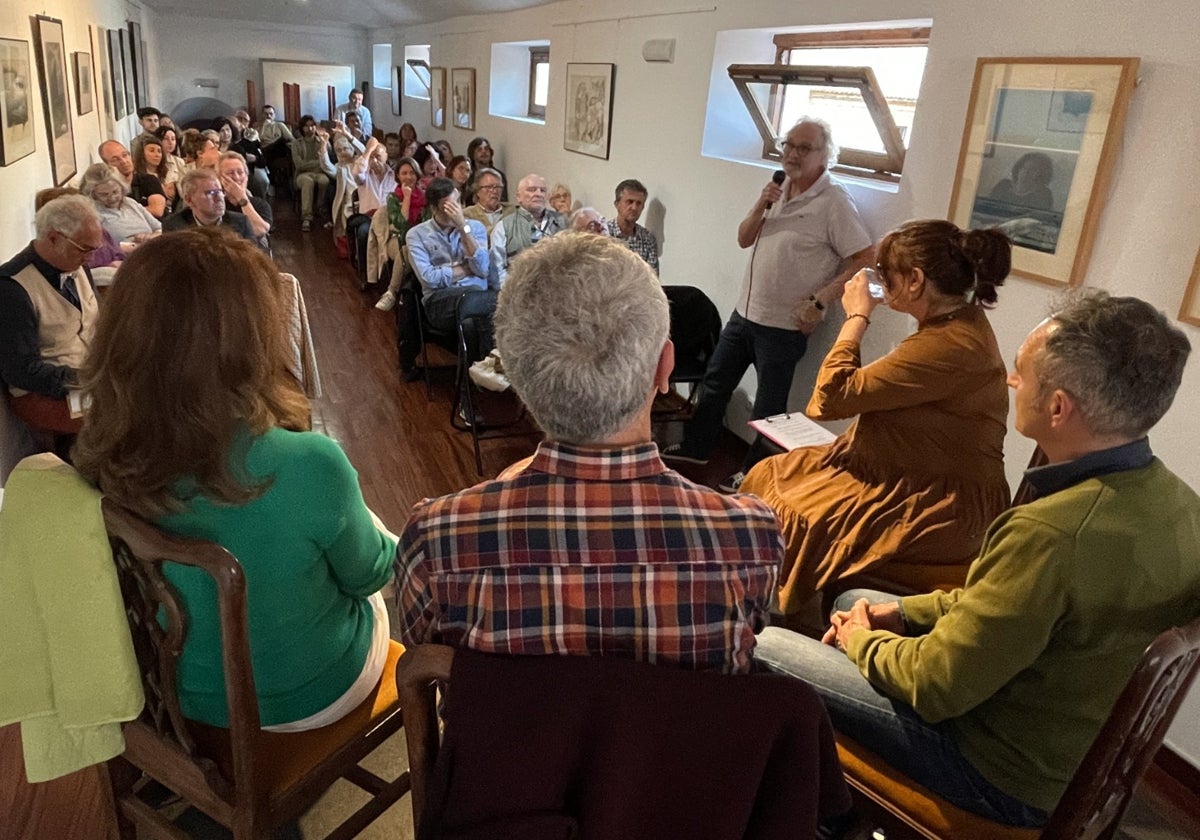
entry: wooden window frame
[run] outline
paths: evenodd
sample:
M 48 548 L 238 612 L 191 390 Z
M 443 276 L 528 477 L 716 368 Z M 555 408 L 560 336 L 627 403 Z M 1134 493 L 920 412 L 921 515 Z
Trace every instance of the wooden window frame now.
M 550 55 L 550 45 L 540 45 L 530 47 L 530 64 L 528 90 L 528 107 L 527 116 L 545 121 L 546 109 L 545 105 L 537 105 L 534 100 L 536 85 L 536 70 L 538 64 L 545 63 L 549 67 Z
M 432 91 L 431 87 L 432 75 L 429 63 L 423 59 L 405 59 L 405 63 L 412 68 L 414 75 L 420 83 L 424 86 L 426 95 L 422 97 L 418 94 L 414 93 L 406 94 L 415 98 L 419 98 L 432 99 Z M 424 71 L 425 75 L 423 78 L 420 71 Z

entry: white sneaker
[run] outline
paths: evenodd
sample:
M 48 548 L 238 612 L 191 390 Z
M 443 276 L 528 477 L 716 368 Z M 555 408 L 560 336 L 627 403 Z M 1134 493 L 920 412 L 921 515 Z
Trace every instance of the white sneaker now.
M 717 486 L 717 490 L 724 494 L 733 494 L 738 493 L 745 477 L 745 471 L 738 471 L 720 482 Z
M 394 307 L 396 303 L 396 295 L 390 291 L 385 291 L 375 305 L 375 309 L 382 311 L 391 311 Z

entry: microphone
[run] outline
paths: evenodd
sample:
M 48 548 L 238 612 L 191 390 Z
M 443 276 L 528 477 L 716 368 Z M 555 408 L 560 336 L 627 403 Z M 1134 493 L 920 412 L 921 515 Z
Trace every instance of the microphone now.
M 775 171 L 772 177 L 772 182 L 778 186 L 781 186 L 785 180 L 786 174 L 783 169 Z M 766 209 L 770 209 L 773 205 L 773 201 L 766 204 Z

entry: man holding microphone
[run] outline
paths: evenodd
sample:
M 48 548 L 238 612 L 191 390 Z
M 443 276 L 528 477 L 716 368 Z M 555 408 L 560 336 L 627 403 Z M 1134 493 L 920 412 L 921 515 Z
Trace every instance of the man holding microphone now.
M 752 412 L 755 419 L 785 412 L 796 365 L 805 352 L 808 337 L 824 318 L 827 307 L 840 297 L 843 283 L 873 261 L 874 245 L 847 190 L 831 178 L 827 168 L 836 160 L 837 149 L 827 123 L 814 117 L 802 117 L 788 132 L 781 146 L 783 168 L 765 187 L 736 232 L 739 247 L 751 249 L 737 303 L 711 359 L 703 381 L 702 394 L 682 443 L 663 448 L 664 460 L 704 464 L 719 435 L 727 404 L 750 364 L 756 368 L 758 385 Z M 724 492 L 737 492 L 745 472 L 768 454 L 760 436 L 750 448 L 739 471 L 717 485 Z

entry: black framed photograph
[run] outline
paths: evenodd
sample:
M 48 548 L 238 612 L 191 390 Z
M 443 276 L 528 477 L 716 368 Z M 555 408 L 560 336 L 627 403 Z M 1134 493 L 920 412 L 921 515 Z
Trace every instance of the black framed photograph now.
M 145 107 L 151 104 L 149 95 L 145 44 L 141 36 L 141 24 L 134 21 L 128 21 L 129 39 L 129 45 L 132 63 L 135 108 Z
M 89 26 L 89 42 L 91 43 L 94 62 L 93 68 L 94 72 L 93 79 L 97 97 L 97 113 L 102 133 L 106 131 L 106 136 L 114 136 L 113 117 L 113 104 L 106 29 Z
M 403 65 L 395 65 L 393 71 L 391 94 L 391 106 L 393 115 L 400 116 L 402 108 L 402 99 Z
M 115 120 L 119 120 L 123 118 L 129 113 L 126 99 L 124 81 L 125 77 L 120 38 L 121 30 L 107 30 L 109 62 L 111 73 Z
M 41 16 L 34 16 L 33 23 L 37 61 L 42 82 L 44 114 L 46 120 L 54 184 L 60 186 L 76 174 L 76 164 L 70 104 L 67 63 L 62 20 Z
M 94 85 L 91 60 L 91 54 L 84 52 L 74 52 L 72 55 L 74 67 L 77 114 L 82 116 L 92 111 L 94 107 Z
M 126 106 L 126 114 L 132 114 L 136 112 L 137 104 L 135 86 L 135 77 L 133 63 L 133 53 L 128 31 L 122 28 L 119 32 L 119 42 L 122 55 L 123 84 Z
M 28 41 L 12 39 L 0 39 L 0 166 L 7 166 L 33 153 L 36 147 L 31 92 L 33 85 Z
M 564 149 L 603 159 L 609 159 L 611 137 L 610 133 L 613 109 L 613 88 L 615 73 L 615 63 L 567 63 L 567 78 L 566 117 L 564 127 Z

